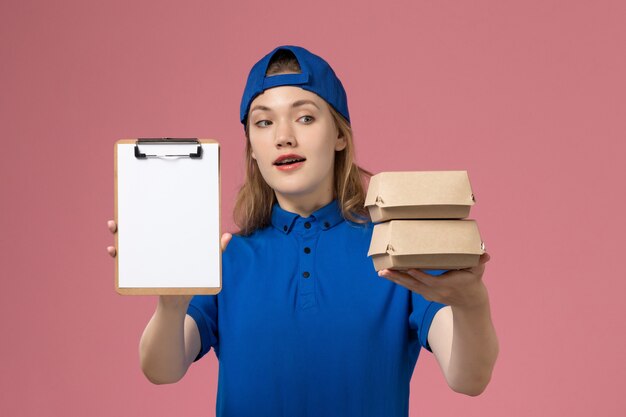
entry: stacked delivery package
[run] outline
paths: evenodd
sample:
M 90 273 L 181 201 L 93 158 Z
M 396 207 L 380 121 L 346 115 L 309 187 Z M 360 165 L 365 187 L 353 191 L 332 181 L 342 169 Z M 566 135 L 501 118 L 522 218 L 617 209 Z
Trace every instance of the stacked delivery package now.
M 480 255 L 484 253 L 484 246 L 479 233 L 476 221 L 467 218 L 471 207 L 475 202 L 468 176 L 467 171 L 415 171 L 413 172 L 383 172 L 371 177 L 365 204 L 375 225 L 368 254 L 372 259 L 376 270 L 389 269 L 401 270 L 411 268 L 424 269 L 432 275 L 438 275 L 446 270 L 467 268 L 478 265 Z M 427 269 L 442 270 L 438 273 Z

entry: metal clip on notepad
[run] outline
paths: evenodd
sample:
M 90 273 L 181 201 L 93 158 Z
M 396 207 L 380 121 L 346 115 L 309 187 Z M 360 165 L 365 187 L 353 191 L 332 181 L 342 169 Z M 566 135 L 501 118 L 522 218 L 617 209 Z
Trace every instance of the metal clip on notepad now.
M 137 159 L 156 158 L 188 158 L 197 159 L 202 158 L 202 147 L 199 141 L 195 138 L 141 138 L 136 141 L 134 150 L 134 154 Z M 170 154 L 168 153 L 162 155 L 142 153 L 139 149 L 139 145 L 197 145 L 197 149 L 195 153 Z

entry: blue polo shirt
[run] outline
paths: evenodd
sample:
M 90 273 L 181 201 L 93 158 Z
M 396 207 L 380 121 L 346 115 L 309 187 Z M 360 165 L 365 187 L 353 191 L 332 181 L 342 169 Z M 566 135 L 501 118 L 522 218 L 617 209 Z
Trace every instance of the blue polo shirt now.
M 305 218 L 287 211 L 276 204 L 272 208 L 271 225 L 247 237 L 234 235 L 223 255 L 221 292 L 214 296 L 194 296 L 186 312 L 196 321 L 200 334 L 202 347 L 196 361 L 213 348 L 219 361 L 219 371 L 216 416 L 294 417 L 370 416 L 381 417 L 408 416 L 410 380 L 421 348 L 430 349 L 427 338 L 432 319 L 443 304 L 427 301 L 420 295 L 377 275 L 371 259 L 367 256 L 373 228 L 372 222 L 362 225 L 346 221 L 342 216 L 336 199 Z

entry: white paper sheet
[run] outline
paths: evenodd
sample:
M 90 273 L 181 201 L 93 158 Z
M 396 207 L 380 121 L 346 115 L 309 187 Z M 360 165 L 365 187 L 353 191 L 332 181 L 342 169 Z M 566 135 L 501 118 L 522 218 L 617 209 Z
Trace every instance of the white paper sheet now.
M 137 159 L 134 154 L 134 144 L 118 144 L 117 154 L 118 208 L 118 287 L 123 288 L 162 288 L 219 287 L 221 280 L 219 169 L 219 145 L 215 143 L 202 143 L 203 155 L 201 159 L 181 158 L 163 159 L 159 158 Z M 149 144 L 140 146 L 140 151 L 150 154 L 194 153 L 198 145 Z

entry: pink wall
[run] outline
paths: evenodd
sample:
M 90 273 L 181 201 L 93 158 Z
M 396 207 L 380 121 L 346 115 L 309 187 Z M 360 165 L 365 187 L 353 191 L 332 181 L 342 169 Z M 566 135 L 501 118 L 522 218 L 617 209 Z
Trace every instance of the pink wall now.
M 361 165 L 373 170 L 468 170 L 478 202 L 472 211 L 492 257 L 485 274 L 502 351 L 491 384 L 482 396 L 473 398 L 453 393 L 446 385 L 432 355 L 421 356 L 412 381 L 411 416 L 553 416 L 624 415 L 623 381 L 626 377 L 623 294 L 626 289 L 624 269 L 625 201 L 626 54 L 625 2 L 619 1 L 402 1 L 383 6 L 382 2 L 294 1 L 179 2 L 119 1 L 4 1 L 0 3 L 0 90 L 2 246 L 0 416 L 214 415 L 218 364 L 213 353 L 195 365 L 180 383 L 169 386 L 152 386 L 138 369 L 138 340 L 157 303 L 155 297 L 122 297 L 114 292 L 114 263 L 104 248 L 113 242 L 105 221 L 113 216 L 113 142 L 120 138 L 160 136 L 217 138 L 222 146 L 224 228 L 231 229 L 234 195 L 242 179 L 243 130 L 238 121 L 239 100 L 250 65 L 280 43 L 300 44 L 328 59 L 346 86 Z

